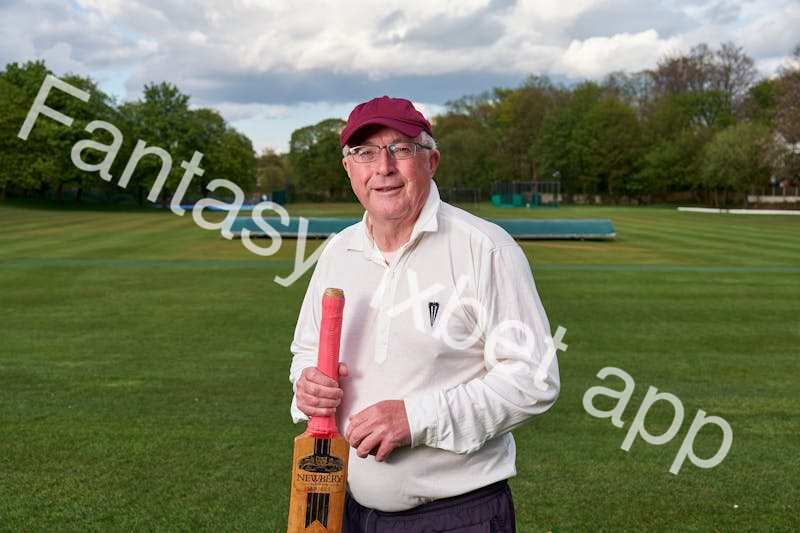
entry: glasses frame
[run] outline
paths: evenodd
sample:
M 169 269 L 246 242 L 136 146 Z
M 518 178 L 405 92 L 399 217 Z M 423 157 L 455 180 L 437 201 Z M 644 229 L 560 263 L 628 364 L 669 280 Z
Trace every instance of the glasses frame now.
M 352 156 L 353 161 L 359 164 L 366 164 L 371 163 L 377 160 L 382 149 L 386 149 L 392 158 L 396 160 L 403 160 L 412 159 L 416 156 L 419 147 L 430 151 L 431 147 L 412 141 L 397 141 L 399 142 L 390 143 L 386 145 L 374 145 L 376 144 L 359 145 L 348 149 L 348 156 Z M 366 161 L 360 161 L 354 157 L 358 154 L 354 153 L 360 148 L 365 148 L 368 147 L 378 149 L 374 158 Z M 414 146 L 414 151 L 409 157 L 397 158 L 394 149 L 394 147 L 401 144 L 411 145 Z

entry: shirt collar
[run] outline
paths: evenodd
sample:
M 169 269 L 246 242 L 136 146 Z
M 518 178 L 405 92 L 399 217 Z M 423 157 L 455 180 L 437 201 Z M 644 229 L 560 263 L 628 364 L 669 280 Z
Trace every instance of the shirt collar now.
M 431 180 L 429 192 L 424 205 L 414 225 L 408 243 L 413 242 L 422 232 L 434 232 L 438 231 L 438 213 L 441 203 L 439 192 L 435 182 Z M 365 211 L 359 228 L 352 235 L 347 246 L 347 250 L 370 252 L 377 249 L 369 235 L 367 223 L 369 214 Z

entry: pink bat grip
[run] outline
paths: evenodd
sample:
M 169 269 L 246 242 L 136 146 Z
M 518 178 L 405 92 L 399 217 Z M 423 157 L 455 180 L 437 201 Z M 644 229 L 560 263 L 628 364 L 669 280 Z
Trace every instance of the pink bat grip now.
M 320 327 L 319 347 L 317 368 L 330 378 L 339 381 L 338 369 L 343 310 L 345 300 L 343 292 L 339 289 L 327 288 L 323 296 L 322 303 L 322 315 Z M 321 417 L 312 415 L 308 425 L 308 433 L 316 437 L 329 438 L 339 433 L 334 416 Z

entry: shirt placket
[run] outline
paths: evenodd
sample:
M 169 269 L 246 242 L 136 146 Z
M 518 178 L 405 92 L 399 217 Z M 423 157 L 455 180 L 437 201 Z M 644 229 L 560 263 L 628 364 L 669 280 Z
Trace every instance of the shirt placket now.
M 391 322 L 390 311 L 394 303 L 403 260 L 402 251 L 400 256 L 390 267 L 384 263 L 386 270 L 383 281 L 384 288 L 379 307 L 377 329 L 375 338 L 374 355 L 374 359 L 377 364 L 383 364 L 388 357 L 389 346 L 389 337 L 391 329 Z

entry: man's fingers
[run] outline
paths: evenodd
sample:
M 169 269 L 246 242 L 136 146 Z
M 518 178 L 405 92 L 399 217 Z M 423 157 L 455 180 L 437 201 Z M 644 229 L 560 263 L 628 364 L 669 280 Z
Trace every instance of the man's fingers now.
M 297 406 L 299 410 L 308 416 L 333 416 L 335 413 L 335 406 L 328 406 L 323 403 L 330 401 L 308 396 L 298 391 L 296 398 L 297 398 Z
M 349 369 L 345 363 L 339 363 L 339 376 L 342 377 L 347 377 L 349 374 Z
M 346 440 L 350 443 L 351 447 L 357 448 L 365 437 L 371 433 L 371 429 L 370 424 L 364 423 L 355 424 L 351 423 L 348 427 L 346 433 Z
M 377 448 L 381 443 L 382 438 L 380 434 L 371 433 L 362 439 L 360 443 L 357 447 L 357 455 L 362 458 L 367 457 L 373 449 Z
M 392 401 L 379 402 L 351 416 L 346 430 L 345 437 L 352 447 L 357 450 L 357 455 L 363 458 L 369 455 L 376 455 L 376 461 L 384 461 L 396 448 L 410 443 L 406 420 L 400 420 L 399 411 L 403 409 L 402 417 L 405 417 L 404 408 L 401 401 Z
M 334 398 L 330 398 L 319 396 L 310 395 L 299 390 L 298 395 L 298 400 L 302 399 L 303 404 L 311 407 L 328 408 L 334 408 L 339 406 L 341 402 L 341 397 Z
M 364 427 L 349 425 L 346 432 L 346 439 L 351 447 L 357 448 L 361 441 L 368 432 Z
M 329 387 L 320 385 L 315 383 L 305 382 L 298 388 L 304 393 L 310 396 L 324 398 L 341 400 L 343 393 L 342 389 L 335 387 Z
M 328 376 L 316 367 L 309 367 L 302 370 L 301 376 L 310 382 L 329 387 L 338 387 L 338 382 Z
M 358 413 L 349 417 L 345 434 L 346 441 L 347 439 L 353 447 L 353 442 L 351 439 L 353 435 L 354 430 L 360 426 L 366 421 L 367 417 L 363 414 L 364 410 Z M 362 429 L 366 429 L 365 425 Z
M 314 367 L 310 367 L 303 370 L 297 384 L 296 389 L 297 407 L 308 416 L 334 416 L 336 407 L 340 406 L 344 391 L 338 387 L 338 383 Z
M 349 422 L 351 426 L 356 426 L 360 424 L 369 418 L 369 411 L 372 407 L 369 407 L 352 415 L 348 418 L 348 422 Z
M 310 417 L 312 416 L 317 417 L 322 417 L 333 416 L 335 413 L 335 409 L 329 408 L 322 408 L 305 405 L 303 405 L 298 402 L 298 409 L 306 415 Z
M 308 412 L 304 413 L 309 417 L 313 416 L 314 417 L 327 417 L 334 416 L 335 412 L 335 409 L 316 408 L 311 408 Z
M 385 460 L 391 453 L 395 447 L 392 440 L 388 438 L 383 438 L 378 449 L 375 453 L 375 457 L 376 461 L 381 462 Z

